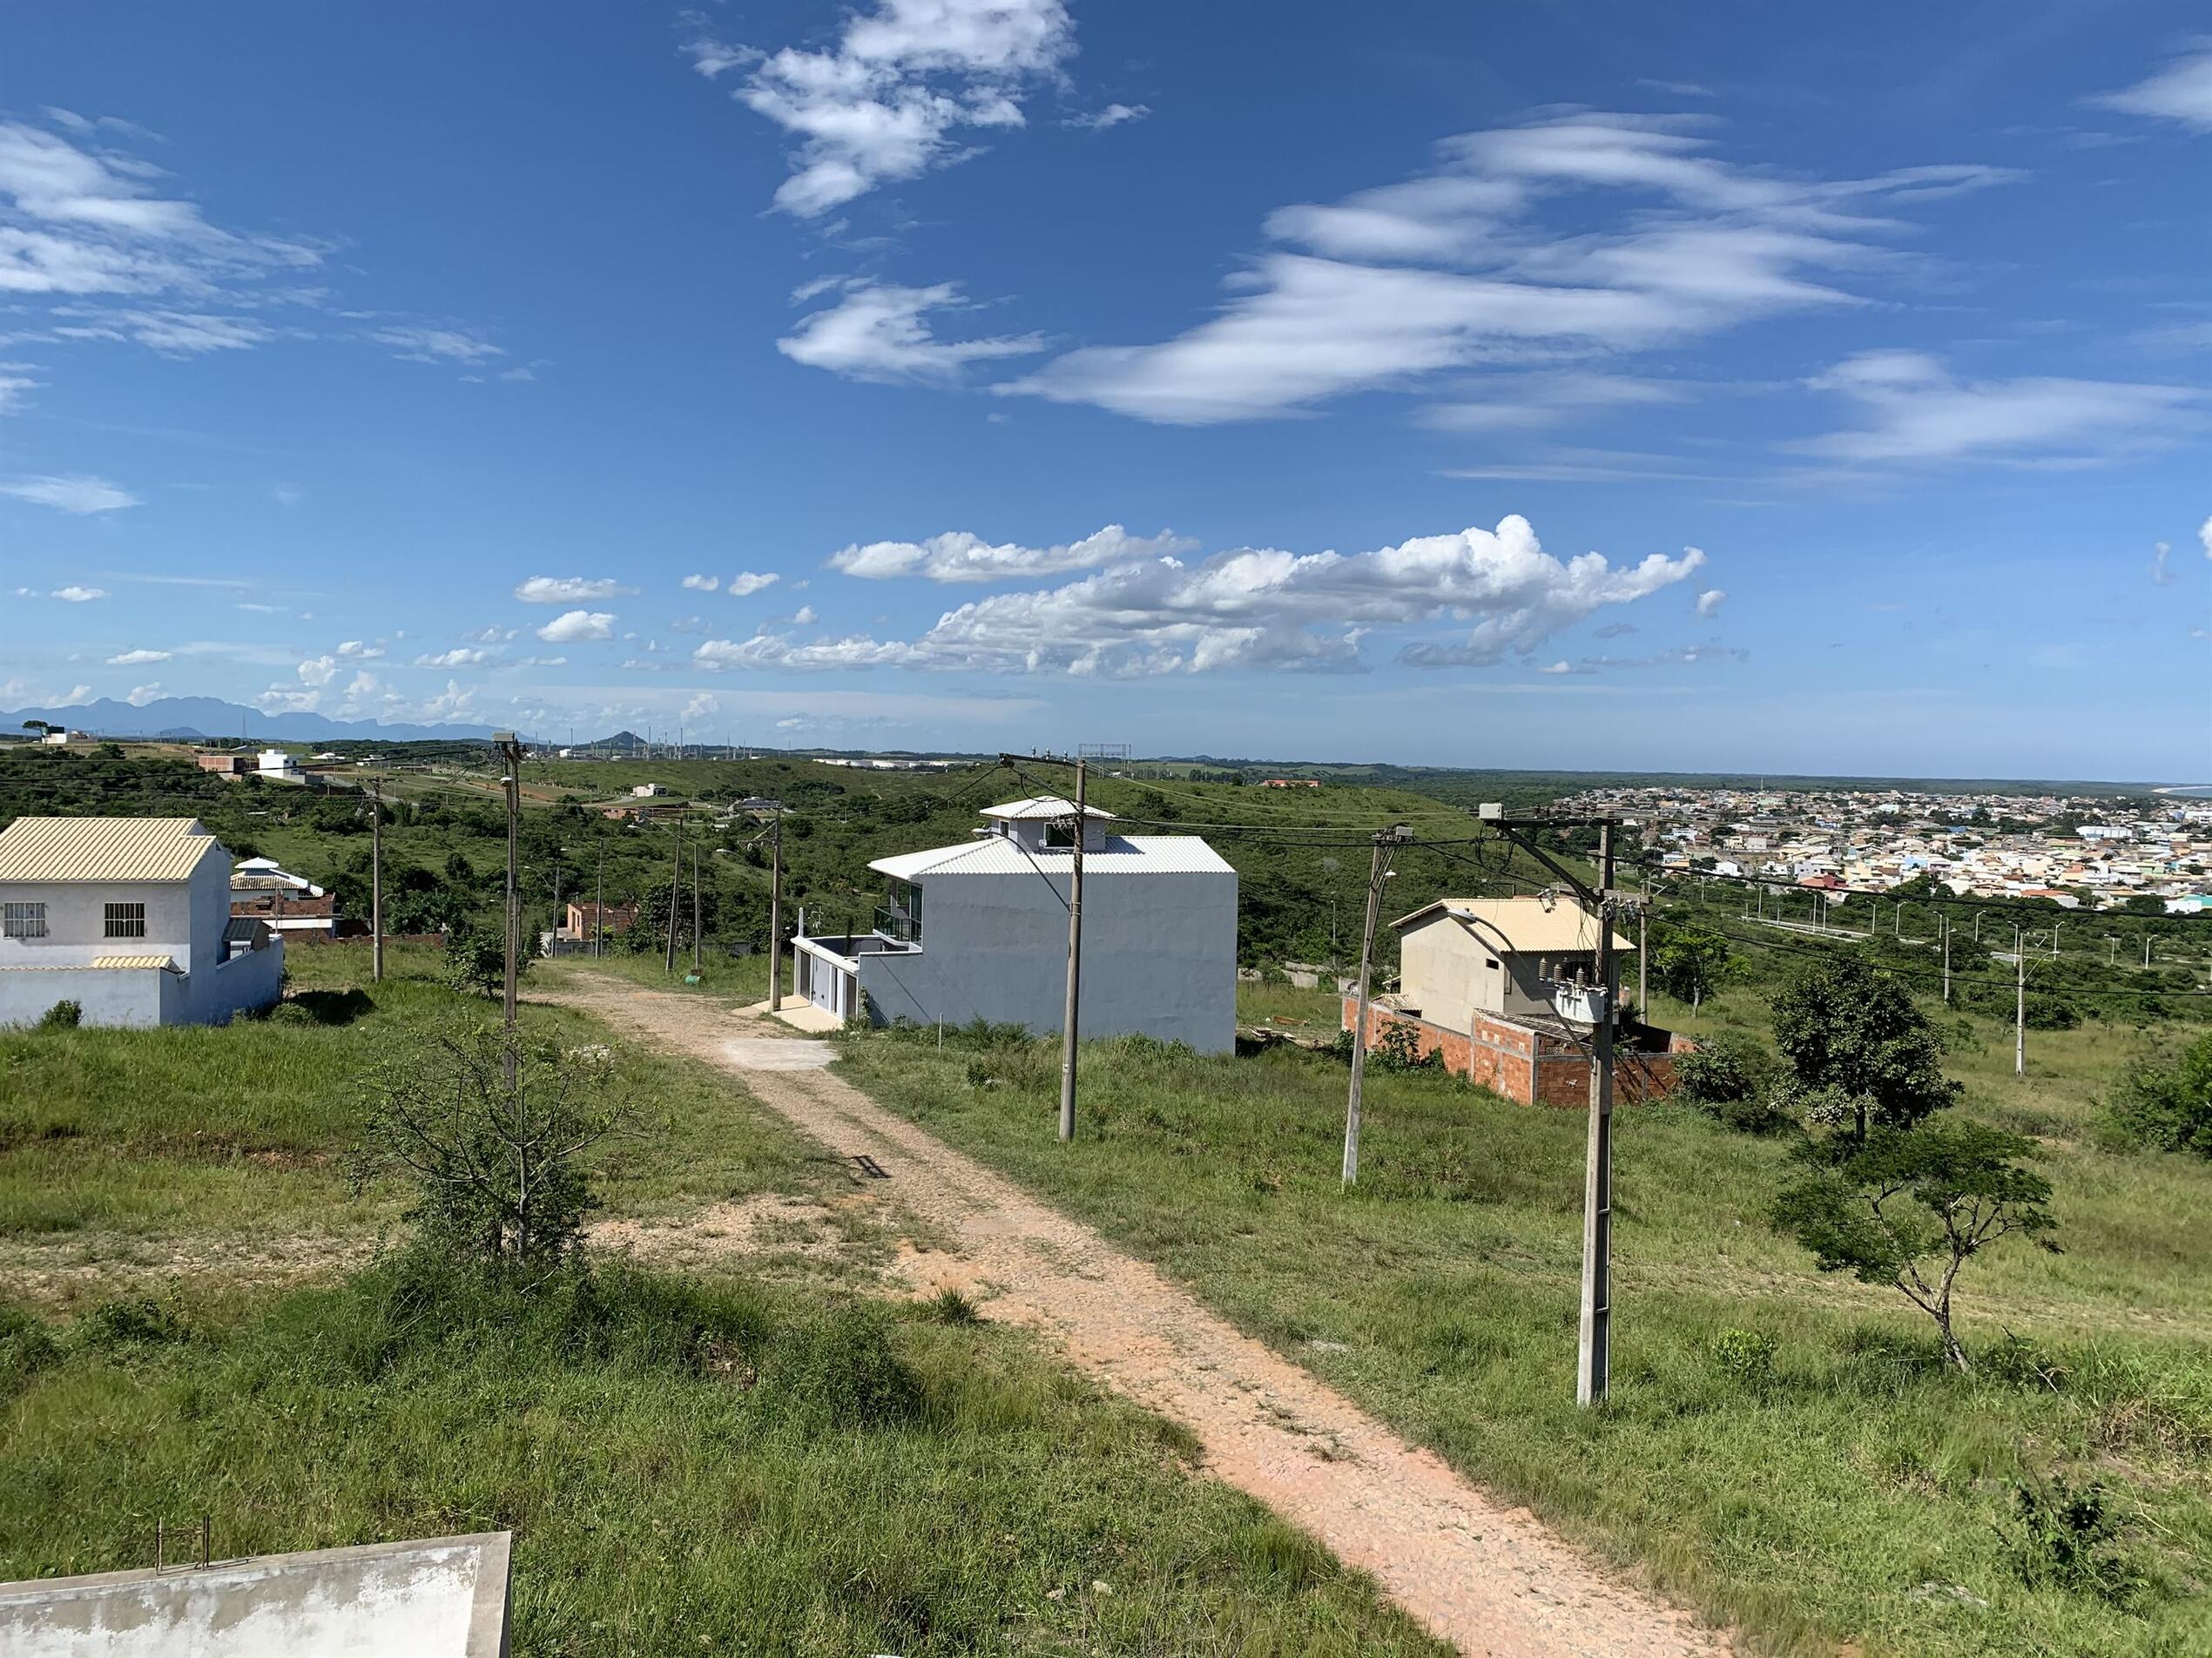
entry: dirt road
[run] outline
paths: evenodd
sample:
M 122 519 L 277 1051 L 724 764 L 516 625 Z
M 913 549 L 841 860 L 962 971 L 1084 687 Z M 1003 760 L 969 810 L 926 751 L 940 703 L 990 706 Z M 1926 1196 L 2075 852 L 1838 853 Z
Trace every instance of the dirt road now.
M 1597 1567 L 1525 1510 L 1494 1500 L 1300 1368 L 1237 1330 L 1157 1272 L 820 1068 L 832 1049 L 695 999 L 600 979 L 549 997 L 585 1008 L 617 1028 L 732 1070 L 757 1098 L 835 1153 L 873 1156 L 891 1176 L 899 1201 L 936 1237 L 957 1242 L 954 1252 L 911 1252 L 903 1264 L 918 1290 L 957 1285 L 991 1316 L 1040 1330 L 1086 1372 L 1190 1430 L 1203 1447 L 1205 1468 L 1309 1531 L 1343 1560 L 1371 1574 L 1401 1607 L 1464 1653 L 1501 1658 L 1706 1658 L 1730 1651 L 1726 1639 Z

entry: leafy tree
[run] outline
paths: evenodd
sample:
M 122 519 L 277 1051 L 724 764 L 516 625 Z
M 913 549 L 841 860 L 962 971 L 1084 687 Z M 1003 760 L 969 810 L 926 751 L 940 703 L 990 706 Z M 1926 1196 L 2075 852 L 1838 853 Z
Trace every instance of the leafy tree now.
M 2107 1107 L 2109 1118 L 2123 1137 L 2134 1143 L 2166 1150 L 2188 1151 L 2212 1160 L 2212 1033 L 2197 1039 L 2170 1062 L 2147 1061 L 2137 1064 L 2123 1080 Z
M 611 1094 L 611 1057 L 604 1048 L 562 1051 L 529 1047 L 502 1031 L 478 1028 L 442 1032 L 397 1056 L 374 1075 L 363 1142 L 349 1159 L 348 1177 L 357 1191 L 377 1173 L 397 1173 L 415 1181 L 418 1196 L 408 1217 L 420 1230 L 420 1241 L 434 1253 L 457 1261 L 539 1277 L 573 1257 L 582 1247 L 584 1220 L 597 1205 L 584 1159 L 589 1149 L 618 1129 L 626 1113 Z
M 505 949 L 503 936 L 481 927 L 465 924 L 455 927 L 448 933 L 446 947 L 446 974 L 457 989 L 489 996 L 504 991 Z M 525 953 L 517 960 L 517 979 L 527 970 L 529 959 Z
M 1808 964 L 1772 998 L 1774 1039 L 1801 1088 L 1831 1091 L 1851 1101 L 1853 1142 L 1864 1145 L 1873 1128 L 1909 1129 L 1956 1100 L 1961 1088 L 1941 1074 L 1944 1040 L 1894 976 L 1877 972 L 1857 956 L 1842 956 Z
M 1723 937 L 1708 931 L 1688 927 L 1672 930 L 1653 952 L 1652 975 L 1662 989 L 1679 1001 L 1690 1002 L 1695 1013 L 1704 997 L 1714 994 L 1738 973 L 1738 965 Z
M 1734 1034 L 1723 1034 L 1676 1057 L 1675 1063 L 1676 1089 L 1681 1097 L 1730 1127 L 1754 1133 L 1773 1132 L 1792 1122 L 1792 1115 L 1779 1107 L 1774 1089 L 1777 1065 L 1773 1055 L 1751 1038 Z
M 1972 1121 L 1907 1128 L 1882 1123 L 1780 1194 L 1773 1206 L 1773 1221 L 1811 1251 L 1821 1271 L 1849 1270 L 1862 1283 L 1892 1284 L 1934 1320 L 1946 1362 L 1963 1373 L 1972 1366 L 1953 1328 L 1953 1292 L 1966 1261 L 2013 1231 L 2032 1236 L 2051 1229 L 2049 1183 L 2021 1161 L 2036 1154 L 2033 1141 Z

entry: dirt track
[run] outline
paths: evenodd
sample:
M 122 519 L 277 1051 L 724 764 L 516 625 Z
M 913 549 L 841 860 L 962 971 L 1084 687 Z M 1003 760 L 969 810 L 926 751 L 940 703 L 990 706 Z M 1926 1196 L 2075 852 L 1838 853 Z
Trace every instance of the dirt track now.
M 617 1027 L 738 1074 L 753 1095 L 833 1152 L 872 1155 L 891 1176 L 898 1201 L 935 1237 L 957 1240 L 956 1252 L 907 1251 L 901 1268 L 920 1291 L 954 1284 L 983 1304 L 988 1315 L 1035 1328 L 1059 1345 L 1079 1368 L 1193 1432 L 1208 1469 L 1306 1529 L 1344 1560 L 1371 1574 L 1400 1606 L 1464 1653 L 1504 1658 L 1708 1658 L 1730 1650 L 1726 1639 L 1600 1569 L 1525 1510 L 1497 1502 L 1291 1362 L 1239 1332 L 1157 1272 L 812 1063 L 829 1048 L 687 997 L 601 979 L 550 997 L 585 1008 Z

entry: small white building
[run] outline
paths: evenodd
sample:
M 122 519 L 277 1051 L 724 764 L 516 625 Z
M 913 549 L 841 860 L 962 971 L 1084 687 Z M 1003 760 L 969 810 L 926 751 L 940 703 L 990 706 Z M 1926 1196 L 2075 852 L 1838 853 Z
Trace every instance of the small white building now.
M 798 992 L 838 1017 L 961 1025 L 974 1021 L 1021 1025 L 1039 1035 L 1062 1028 L 1076 806 L 1065 799 L 1044 796 L 987 808 L 987 824 L 970 841 L 878 859 L 870 866 L 889 880 L 887 900 L 871 933 L 796 939 Z M 1123 836 L 1110 831 L 1112 814 L 1086 807 L 1080 1034 L 1091 1038 L 1136 1033 L 1218 1054 L 1234 1048 L 1238 896 L 1236 871 L 1197 835 Z
M 304 783 L 305 775 L 294 762 L 289 751 L 279 748 L 261 750 L 258 756 L 256 774 L 266 780 L 291 783 Z
M 20 818 L 0 833 L 0 1024 L 34 1023 L 59 1001 L 76 1001 L 85 1024 L 138 1026 L 224 1022 L 236 1011 L 273 1003 L 281 994 L 284 949 L 266 928 L 232 930 L 230 854 L 195 819 Z

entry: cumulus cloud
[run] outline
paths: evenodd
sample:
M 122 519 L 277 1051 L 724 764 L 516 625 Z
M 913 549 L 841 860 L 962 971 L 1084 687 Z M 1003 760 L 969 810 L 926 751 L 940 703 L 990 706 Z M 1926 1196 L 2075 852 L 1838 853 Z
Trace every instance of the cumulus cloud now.
M 2209 516 L 2198 529 L 2198 537 L 2208 558 L 2212 558 L 2212 516 Z
M 494 658 L 496 654 L 492 650 L 473 647 L 456 647 L 443 652 L 419 656 L 412 662 L 412 666 L 441 669 L 454 669 L 480 665 Z
M 732 97 L 798 139 L 791 175 L 775 193 L 775 206 L 800 218 L 817 218 L 885 183 L 906 180 L 974 152 L 972 133 L 1023 126 L 1022 99 L 1030 87 L 1054 76 L 1074 51 L 1073 26 L 1062 0 L 881 0 L 874 11 L 848 15 L 835 45 L 821 51 L 787 48 L 771 53 L 718 41 L 703 30 L 685 47 L 696 69 L 709 78 L 743 71 Z
M 779 573 L 743 571 L 732 577 L 728 585 L 729 594 L 735 598 L 749 596 L 777 583 L 780 579 Z
M 1859 353 L 1806 382 L 1813 389 L 1835 393 L 1858 406 L 1863 424 L 1790 446 L 1798 452 L 1845 463 L 1898 463 L 1989 461 L 2050 464 L 2077 462 L 2161 439 L 2174 421 L 2205 397 L 2200 388 L 2043 377 L 1974 381 L 1955 380 L 1939 359 L 1913 351 L 1885 350 Z
M 131 666 L 145 665 L 172 660 L 173 653 L 166 650 L 141 648 L 131 650 L 107 659 L 107 666 Z
M 1063 122 L 1064 125 L 1082 130 L 1098 131 L 1146 118 L 1151 112 L 1150 107 L 1143 104 L 1130 104 L 1116 102 L 1091 113 L 1071 116 Z
M 1696 616 L 1700 618 L 1710 619 L 1717 617 L 1727 596 L 1726 590 L 1716 588 L 1700 592 L 1696 598 L 1694 607 Z
M 133 707 L 142 707 L 165 695 L 165 686 L 158 681 L 133 687 L 127 694 L 125 699 Z
M 612 637 L 616 617 L 611 614 L 577 609 L 568 611 L 536 630 L 539 639 L 550 644 L 565 644 L 590 640 L 602 640 Z
M 122 488 L 101 477 L 87 475 L 43 475 L 0 479 L 0 495 L 74 515 L 85 516 L 117 510 L 141 504 L 138 498 Z
M 685 589 L 707 592 L 717 591 L 720 585 L 720 578 L 711 575 L 693 574 L 683 577 L 680 585 Z
M 1197 543 L 1166 532 L 1150 537 L 1131 536 L 1120 524 L 1109 524 L 1075 543 L 1034 548 L 1013 543 L 991 544 L 968 531 L 945 532 L 920 542 L 881 542 L 848 546 L 829 558 L 829 567 L 862 579 L 919 577 L 939 583 L 983 583 L 1029 578 L 1096 567 L 1125 560 L 1185 553 Z
M 2198 41 L 2192 49 L 2135 85 L 2087 100 L 2094 105 L 2138 115 L 2173 120 L 2198 133 L 2212 133 L 2212 41 Z
M 2001 182 L 2012 174 L 1975 165 L 1914 167 L 1863 180 L 1796 179 L 1724 159 L 1703 124 L 1679 118 L 1575 111 L 1446 140 L 1431 172 L 1329 203 L 1289 205 L 1268 217 L 1269 247 L 1231 279 L 1230 296 L 1214 317 L 1161 344 L 1080 347 L 997 390 L 1096 405 L 1149 421 L 1196 424 L 1282 415 L 1351 392 L 1405 388 L 1479 363 L 1649 348 L 1785 313 L 1858 305 L 1838 277 L 1895 259 L 1879 239 L 1904 227 L 1882 210 Z
M 300 680 L 307 686 L 319 689 L 327 685 L 339 671 L 339 662 L 334 655 L 326 654 L 300 662 L 296 671 Z
M 106 590 L 81 585 L 72 584 L 51 590 L 50 597 L 67 603 L 77 603 L 94 602 L 106 598 L 110 596 Z
M 536 603 L 575 603 L 630 594 L 637 590 L 608 578 L 559 577 L 539 576 L 526 579 L 514 589 L 514 597 L 523 602 Z
M 846 278 L 838 283 L 842 296 L 836 304 L 804 317 L 791 334 L 777 340 L 778 350 L 795 361 L 865 381 L 955 384 L 969 363 L 1034 354 L 1043 347 L 1042 337 L 1034 334 L 951 340 L 937 339 L 926 316 L 934 311 L 968 309 L 957 284 L 947 283 L 916 288 Z
M 1123 677 L 1244 668 L 1350 670 L 1361 666 L 1360 644 L 1372 630 L 1453 618 L 1475 623 L 1461 639 L 1408 646 L 1400 657 L 1426 665 L 1485 664 L 1535 650 L 1554 633 L 1605 605 L 1631 602 L 1686 579 L 1705 562 L 1696 549 L 1619 568 L 1595 551 L 1563 563 L 1544 552 L 1527 520 L 1511 516 L 1493 532 L 1475 528 L 1352 555 L 1243 549 L 1190 564 L 1175 556 L 1135 557 L 1059 588 L 993 596 L 960 606 L 911 643 L 853 637 L 811 641 L 767 630 L 745 641 L 706 641 L 692 655 L 702 668 L 833 669 L 891 665 L 981 671 Z

